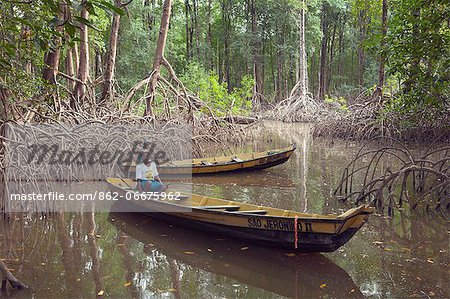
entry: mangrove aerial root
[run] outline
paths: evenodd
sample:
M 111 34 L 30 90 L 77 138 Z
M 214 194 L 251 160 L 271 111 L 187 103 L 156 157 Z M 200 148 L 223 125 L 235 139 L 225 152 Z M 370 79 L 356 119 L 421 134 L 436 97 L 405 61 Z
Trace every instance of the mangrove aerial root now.
M 387 211 L 388 215 L 393 215 L 395 209 L 408 208 L 415 211 L 419 206 L 428 213 L 434 211 L 444 216 L 448 214 L 450 210 L 450 146 L 446 146 L 426 152 L 416 158 L 411 151 L 399 142 L 391 139 L 396 145 L 383 147 L 375 150 L 366 150 L 367 143 L 360 149 L 356 156 L 344 170 L 341 180 L 334 194 L 344 201 L 350 200 L 356 204 L 368 202 L 375 206 L 381 212 Z
M 314 122 L 318 120 L 321 114 L 323 114 L 326 110 L 322 102 L 315 101 L 312 95 L 308 93 L 301 95 L 296 94 L 293 90 L 288 98 L 282 101 L 275 106 L 269 113 L 269 118 L 271 118 L 285 122 Z
M 17 124 L 13 126 L 9 124 L 3 124 L 0 129 L 6 133 L 0 138 L 2 142 L 0 163 L 1 177 L 3 182 L 0 186 L 0 192 L 4 192 L 28 194 L 30 190 L 39 190 L 41 194 L 57 190 L 58 185 L 67 182 L 95 182 L 114 175 L 116 171 L 116 166 L 119 161 L 128 161 L 137 157 L 130 157 L 130 153 L 142 149 L 145 142 L 154 142 L 155 149 L 154 153 L 162 150 L 166 158 L 177 160 L 190 158 L 192 154 L 190 147 L 186 144 L 190 139 L 191 129 L 187 126 L 171 126 L 172 121 L 158 126 L 149 121 L 140 124 L 120 125 L 110 125 L 101 121 L 92 121 L 80 124 L 67 125 L 56 123 L 39 126 L 33 126 L 26 124 Z M 101 156 L 106 157 L 104 162 L 100 162 Z M 37 204 L 50 204 L 49 201 Z M 3 204 L 1 210 L 6 210 Z
M 132 144 L 136 141 L 142 141 L 149 137 L 155 137 L 152 131 L 154 127 L 163 128 L 157 143 L 165 145 L 164 151 L 180 154 L 186 158 L 205 156 L 205 150 L 214 146 L 221 149 L 224 154 L 232 152 L 230 145 L 241 143 L 247 137 L 236 124 L 216 115 L 216 112 L 197 96 L 188 91 L 176 75 L 169 62 L 163 57 L 162 65 L 169 71 L 165 78 L 154 71 L 145 79 L 135 85 L 127 92 L 117 93 L 108 101 L 97 102 L 95 95 L 95 87 L 99 82 L 85 82 L 87 92 L 82 99 L 75 99 L 72 93 L 67 89 L 67 98 L 57 96 L 57 104 L 43 100 L 39 109 L 33 109 L 29 103 L 15 100 L 6 90 L 0 87 L 0 102 L 8 100 L 8 120 L 0 125 L 0 173 L 2 182 L 14 182 L 19 186 L 24 182 L 29 186 L 33 185 L 38 189 L 47 189 L 48 182 L 55 181 L 55 176 L 60 181 L 79 181 L 88 180 L 94 175 L 98 177 L 112 175 L 112 166 L 90 168 L 89 175 L 82 166 L 75 169 L 73 165 L 62 165 L 57 169 L 51 165 L 29 165 L 25 163 L 18 165 L 9 165 L 11 161 L 23 160 L 29 152 L 29 144 L 56 144 L 77 153 L 83 146 L 88 152 L 96 144 L 113 152 L 124 148 L 124 144 Z M 146 88 L 156 77 L 156 87 L 152 92 L 151 111 L 142 115 L 145 104 L 150 95 Z M 174 136 L 172 128 L 181 125 L 186 127 L 183 136 Z M 15 138 L 7 138 L 6 127 L 12 123 L 15 128 L 13 132 Z M 47 134 L 29 125 L 43 125 L 53 133 Z M 191 137 L 191 152 L 186 145 L 186 136 Z M 64 89 L 65 85 L 57 82 L 57 89 Z M 6 185 L 1 183 L 0 191 L 5 191 Z M 14 169 L 14 172 L 6 172 L 7 169 Z M 5 207 L 1 206 L 3 212 Z
M 28 286 L 19 281 L 10 271 L 2 260 L 0 260 L 0 273 L 1 271 L 3 277 L 2 282 L 2 290 L 5 290 L 7 286 L 7 282 L 9 282 L 11 286 L 15 289 L 24 289 L 28 288 Z
M 425 113 L 420 113 L 409 115 L 403 115 L 396 112 L 390 105 L 396 100 L 386 93 L 382 93 L 379 89 L 367 89 L 354 98 L 348 100 L 328 96 L 324 99 L 317 100 L 310 94 L 299 95 L 291 92 L 290 96 L 278 104 L 266 114 L 267 118 L 288 122 L 314 122 L 314 136 L 338 138 L 353 140 L 369 140 L 376 137 L 388 137 L 406 141 L 430 142 L 435 140 L 446 141 L 450 138 L 450 114 L 431 108 L 427 109 Z

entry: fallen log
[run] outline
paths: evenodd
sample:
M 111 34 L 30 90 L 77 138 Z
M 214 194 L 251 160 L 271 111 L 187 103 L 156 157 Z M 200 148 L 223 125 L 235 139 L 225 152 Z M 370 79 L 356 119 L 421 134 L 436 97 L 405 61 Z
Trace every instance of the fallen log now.
M 257 121 L 259 119 L 255 117 L 243 116 L 225 116 L 227 117 L 222 117 L 221 119 L 227 122 L 234 124 L 251 124 Z

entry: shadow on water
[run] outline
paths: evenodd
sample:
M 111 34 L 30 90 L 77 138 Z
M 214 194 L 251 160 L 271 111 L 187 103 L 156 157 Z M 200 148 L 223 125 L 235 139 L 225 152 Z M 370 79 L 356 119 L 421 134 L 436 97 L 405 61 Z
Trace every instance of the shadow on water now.
M 358 288 L 346 272 L 329 259 L 320 254 L 299 254 L 295 255 L 287 251 L 258 247 L 254 247 L 232 240 L 224 239 L 217 235 L 195 232 L 171 225 L 152 218 L 134 213 L 110 213 L 109 220 L 116 228 L 131 237 L 155 249 L 169 259 L 209 272 L 228 277 L 242 283 L 267 290 L 283 296 L 299 298 L 316 298 L 326 296 L 345 298 L 358 298 L 363 297 Z

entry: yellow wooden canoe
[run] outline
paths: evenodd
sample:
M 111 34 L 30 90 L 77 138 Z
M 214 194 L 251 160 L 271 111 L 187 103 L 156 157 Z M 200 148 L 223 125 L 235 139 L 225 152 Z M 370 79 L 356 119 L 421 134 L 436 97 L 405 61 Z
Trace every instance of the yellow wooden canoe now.
M 295 254 L 288 250 L 283 250 L 259 246 L 254 246 L 216 234 L 203 233 L 171 225 L 166 222 L 148 218 L 148 216 L 134 213 L 110 213 L 109 220 L 116 228 L 132 238 L 144 244 L 144 254 L 155 250 L 169 258 L 197 269 L 225 276 L 238 282 L 267 290 L 286 297 L 299 298 L 312 298 L 331 297 L 362 298 L 363 296 L 347 272 L 322 254 Z M 326 288 L 319 288 L 321 284 L 326 284 Z M 180 297 L 185 297 L 189 294 L 181 294 Z M 178 284 L 174 283 L 175 289 Z
M 330 252 L 335 250 L 347 242 L 363 225 L 373 210 L 365 204 L 351 209 L 341 215 L 329 215 L 307 214 L 293 211 L 248 204 L 196 195 L 187 195 L 180 200 L 134 200 L 133 196 L 139 193 L 135 189 L 135 183 L 130 179 L 108 178 L 107 183 L 112 193 L 118 196 L 123 204 L 135 207 L 135 211 L 147 213 L 153 217 L 159 218 L 191 228 L 206 231 L 214 231 L 235 238 L 242 239 L 268 246 L 295 249 L 296 242 L 299 251 Z M 297 221 L 297 228 L 294 227 Z
M 285 148 L 267 151 L 233 155 L 229 156 L 224 156 L 205 158 L 201 158 L 188 160 L 172 161 L 158 166 L 158 172 L 162 175 L 177 175 L 190 174 L 195 175 L 220 173 L 236 171 L 245 171 L 268 168 L 287 162 L 296 148 L 295 144 Z M 134 162 L 120 165 L 122 172 L 128 177 L 133 178 L 135 174 L 135 169 L 136 165 Z

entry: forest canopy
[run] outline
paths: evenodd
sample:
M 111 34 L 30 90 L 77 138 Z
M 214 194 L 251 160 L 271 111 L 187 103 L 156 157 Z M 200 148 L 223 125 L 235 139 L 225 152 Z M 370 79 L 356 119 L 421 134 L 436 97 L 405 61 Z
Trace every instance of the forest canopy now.
M 307 79 L 308 92 L 318 101 L 351 101 L 366 90 L 381 91 L 390 99 L 384 108 L 410 114 L 430 108 L 431 116 L 448 113 L 450 88 L 450 6 L 446 0 L 310 0 L 306 1 L 296 0 L 265 1 L 261 0 L 196 0 L 172 1 L 151 0 L 122 2 L 118 0 L 60 1 L 7 1 L 0 2 L 0 81 L 2 93 L 2 120 L 16 118 L 22 113 L 6 115 L 8 111 L 32 108 L 44 114 L 55 114 L 60 107 L 77 107 L 85 100 L 99 104 L 113 101 L 117 105 L 128 105 L 122 100 L 138 101 L 139 92 L 127 98 L 128 91 L 152 72 L 164 7 L 169 2 L 171 9 L 164 56 L 187 89 L 209 105 L 219 114 L 246 114 L 255 109 L 255 103 L 270 107 L 287 98 L 298 81 L 301 70 L 301 48 L 306 49 Z M 156 106 L 163 96 L 159 94 L 152 103 Z M 304 29 L 300 21 L 302 13 L 305 17 Z M 299 36 L 304 31 L 304 44 Z M 138 108 L 139 113 L 146 110 L 142 107 Z

